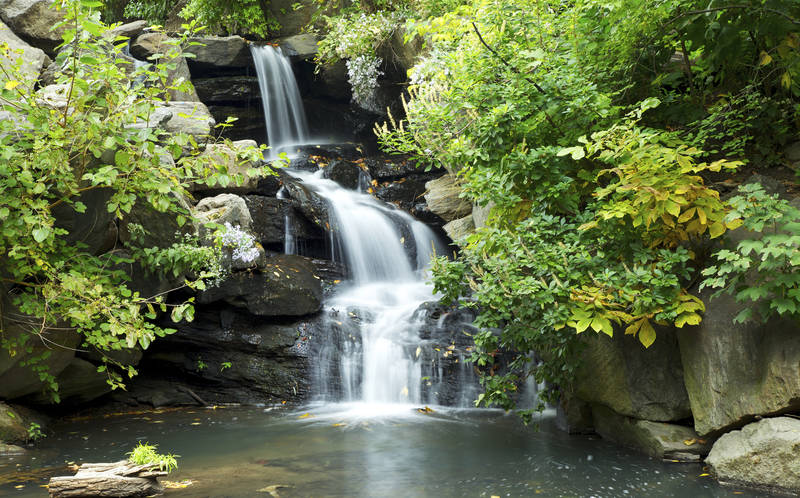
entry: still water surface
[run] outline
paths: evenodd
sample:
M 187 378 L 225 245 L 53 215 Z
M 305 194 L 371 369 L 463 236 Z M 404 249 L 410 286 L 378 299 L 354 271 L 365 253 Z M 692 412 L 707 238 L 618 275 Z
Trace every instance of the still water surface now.
M 44 485 L 50 475 L 70 475 L 64 464 L 120 460 L 139 440 L 158 444 L 161 451 L 178 453 L 180 468 L 167 478 L 171 481 L 192 480 L 192 486 L 167 491 L 170 497 L 401 497 L 410 496 L 433 497 L 549 496 L 566 497 L 703 497 L 760 496 L 751 492 L 720 487 L 696 464 L 678 464 L 649 459 L 594 438 L 567 435 L 558 431 L 551 416 L 540 418 L 538 432 L 522 425 L 516 417 L 489 410 L 437 410 L 421 414 L 408 406 L 347 404 L 309 407 L 302 410 L 250 408 L 196 409 L 126 414 L 66 421 L 25 457 L 15 460 L 0 458 L 0 496 L 47 497 Z

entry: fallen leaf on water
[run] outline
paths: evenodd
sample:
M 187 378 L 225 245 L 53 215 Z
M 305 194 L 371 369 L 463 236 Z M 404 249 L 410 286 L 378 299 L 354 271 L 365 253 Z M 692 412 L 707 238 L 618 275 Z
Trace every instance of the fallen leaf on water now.
M 704 477 L 709 476 L 711 475 L 708 473 L 702 473 L 698 476 L 700 477 Z
M 201 425 L 203 424 L 200 422 L 192 422 L 190 425 L 196 426 Z
M 335 423 L 331 426 L 336 427 L 344 426 L 347 424 L 343 423 Z
M 290 486 L 284 485 L 272 485 L 258 490 L 258 492 L 262 492 L 267 493 L 274 497 L 279 498 L 279 495 L 277 490 L 283 488 L 287 488 Z
M 428 406 L 423 407 L 425 408 L 419 408 L 417 411 L 420 413 L 426 413 L 424 414 L 432 413 L 435 411 Z
M 300 419 L 313 418 L 313 414 L 312 416 L 310 413 L 306 413 L 302 415 L 297 418 Z
M 16 485 L 15 487 L 14 485 L 15 489 L 21 489 L 25 487 L 25 485 Z
M 179 482 L 173 481 L 161 481 L 164 487 L 168 489 L 180 489 L 185 488 L 193 484 L 193 481 L 187 479 Z

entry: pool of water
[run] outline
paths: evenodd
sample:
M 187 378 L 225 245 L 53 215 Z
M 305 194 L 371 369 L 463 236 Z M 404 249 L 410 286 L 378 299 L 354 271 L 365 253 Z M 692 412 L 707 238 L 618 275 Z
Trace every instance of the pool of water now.
M 551 414 L 539 418 L 539 431 L 524 426 L 515 416 L 496 411 L 436 409 L 425 414 L 407 405 L 344 405 L 309 406 L 301 410 L 227 407 L 118 414 L 64 421 L 23 458 L 0 460 L 0 496 L 47 497 L 44 486 L 51 475 L 70 475 L 67 464 L 120 460 L 140 440 L 159 445 L 159 451 L 178 453 L 180 467 L 165 480 L 193 482 L 187 488 L 167 490 L 167 496 L 184 497 L 351 497 L 355 496 L 382 497 L 417 496 L 427 497 L 498 496 L 621 497 L 630 496 L 691 497 L 760 496 L 750 492 L 721 487 L 706 474 L 701 465 L 662 462 L 622 449 L 596 438 L 567 435 L 556 430 Z

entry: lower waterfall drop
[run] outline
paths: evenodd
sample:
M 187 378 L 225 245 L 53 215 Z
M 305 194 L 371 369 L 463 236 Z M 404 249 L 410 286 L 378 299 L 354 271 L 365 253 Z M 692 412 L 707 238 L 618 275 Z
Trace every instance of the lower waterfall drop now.
M 419 310 L 422 303 L 436 299 L 425 274 L 433 253 L 444 254 L 445 247 L 432 230 L 406 213 L 376 200 L 369 195 L 345 189 L 331 180 L 322 178 L 322 172 L 310 173 L 296 171 L 291 173 L 329 203 L 331 229 L 342 252 L 350 277 L 326 302 L 325 330 L 328 335 L 322 342 L 314 362 L 314 384 L 318 402 L 360 402 L 371 405 L 438 403 L 435 389 L 422 389 L 430 377 L 423 375 L 430 369 L 431 355 L 423 352 L 432 349 L 428 341 L 420 337 L 420 330 L 426 315 Z

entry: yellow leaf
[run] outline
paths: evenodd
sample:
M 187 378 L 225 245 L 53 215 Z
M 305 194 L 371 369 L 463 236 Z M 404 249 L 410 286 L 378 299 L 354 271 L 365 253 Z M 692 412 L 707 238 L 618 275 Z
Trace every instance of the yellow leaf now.
M 416 349 L 415 356 L 415 358 L 418 358 L 420 356 L 421 352 L 421 347 L 418 346 Z
M 676 202 L 672 201 L 666 201 L 666 211 L 670 214 L 676 217 L 678 217 L 680 213 L 680 207 Z
M 743 220 L 739 218 L 732 220 L 725 223 L 725 226 L 730 230 L 734 230 L 739 227 L 743 225 Z
M 709 233 L 711 238 L 715 238 L 720 236 L 721 235 L 725 232 L 725 227 L 723 223 L 722 222 L 719 222 L 715 223 L 709 227 Z
M 691 446 L 695 444 L 696 443 L 696 439 L 687 439 L 682 442 L 687 446 Z
M 649 348 L 653 343 L 655 341 L 656 335 L 655 331 L 650 323 L 648 319 L 644 319 L 640 329 L 638 336 L 640 341 L 644 346 L 645 348 Z
M 302 419 L 313 418 L 313 414 L 312 416 L 310 413 L 306 413 L 298 417 L 298 419 Z
M 759 66 L 764 66 L 769 64 L 773 60 L 771 56 L 766 52 L 762 51 L 760 55 L 760 56 Z
M 625 331 L 625 335 L 635 335 L 639 330 L 642 324 L 645 319 L 644 319 L 637 321 L 628 326 Z
M 785 89 L 789 89 L 790 88 L 792 83 L 792 79 L 789 73 L 787 72 L 786 72 L 782 75 L 781 80 L 781 84 Z
M 711 475 L 708 473 L 702 473 L 698 476 L 700 477 L 704 477 L 709 476 Z
M 699 219 L 701 224 L 705 225 L 707 222 L 707 217 L 705 212 L 702 208 L 698 207 L 699 208 L 696 208 L 697 215 Z
M 20 83 L 19 81 L 14 80 L 10 80 L 6 82 L 5 87 L 6 90 L 12 90 L 17 87 Z
M 335 427 L 339 427 L 344 426 L 347 424 L 341 423 L 335 423 L 331 426 Z
M 691 208 L 686 210 L 679 216 L 678 221 L 679 223 L 683 223 L 691 219 L 696 211 L 696 208 Z

